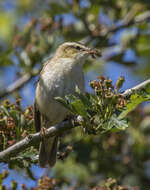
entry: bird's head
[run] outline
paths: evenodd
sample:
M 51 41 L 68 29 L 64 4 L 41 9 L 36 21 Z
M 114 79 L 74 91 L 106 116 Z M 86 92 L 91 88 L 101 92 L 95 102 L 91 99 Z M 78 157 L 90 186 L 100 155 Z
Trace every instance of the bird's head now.
M 93 58 L 97 56 L 100 56 L 100 52 L 96 49 L 92 49 L 80 43 L 74 42 L 66 42 L 62 44 L 61 44 L 56 51 L 55 56 L 55 57 L 60 58 L 71 58 L 77 60 L 77 61 L 85 58 L 89 55 L 91 55 Z

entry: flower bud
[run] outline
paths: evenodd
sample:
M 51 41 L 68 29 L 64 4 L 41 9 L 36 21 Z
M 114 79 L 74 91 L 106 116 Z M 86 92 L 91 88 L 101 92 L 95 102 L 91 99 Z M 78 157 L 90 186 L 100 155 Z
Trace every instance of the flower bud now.
M 18 189 L 17 188 L 17 182 L 14 180 L 13 180 L 11 185 L 11 189 L 14 190 Z
M 112 104 L 115 105 L 117 104 L 118 100 L 118 98 L 116 94 L 114 94 L 112 100 Z
M 120 76 L 116 82 L 116 88 L 117 90 L 121 88 L 125 80 L 126 79 L 122 76 Z
M 113 93 L 108 93 L 110 94 L 105 94 L 105 98 L 108 99 L 112 99 L 113 97 Z
M 105 77 L 103 76 L 98 76 L 97 79 L 101 80 L 99 81 L 104 81 L 105 79 Z
M 104 80 L 104 81 L 107 89 L 111 87 L 112 85 L 112 80 L 108 79 Z
M 97 89 L 100 85 L 98 81 L 94 80 L 92 82 L 91 80 L 89 84 L 94 90 L 97 86 Z

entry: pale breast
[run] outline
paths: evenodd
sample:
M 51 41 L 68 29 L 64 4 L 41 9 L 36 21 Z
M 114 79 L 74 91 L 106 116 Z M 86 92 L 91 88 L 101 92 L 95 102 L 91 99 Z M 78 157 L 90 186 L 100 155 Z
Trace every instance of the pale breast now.
M 81 65 L 72 65 L 69 63 L 63 64 L 63 62 L 60 69 L 60 65 L 55 65 L 55 67 L 47 65 L 46 72 L 43 72 L 42 76 L 41 77 L 37 86 L 36 93 L 36 101 L 38 105 L 40 112 L 47 117 L 50 122 L 50 125 L 54 125 L 60 122 L 65 119 L 66 115 L 68 114 L 68 110 L 65 109 L 61 104 L 57 102 L 54 98 L 58 96 L 63 97 L 66 95 L 75 93 L 75 86 L 77 85 L 83 92 L 84 88 L 84 77 Z M 69 66 L 66 64 L 70 64 Z

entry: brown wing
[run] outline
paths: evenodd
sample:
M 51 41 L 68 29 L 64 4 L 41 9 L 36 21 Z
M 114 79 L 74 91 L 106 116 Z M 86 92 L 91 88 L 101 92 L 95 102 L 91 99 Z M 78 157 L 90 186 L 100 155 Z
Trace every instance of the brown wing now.
M 41 116 L 40 111 L 39 111 L 35 100 L 34 105 L 34 125 L 37 133 L 38 132 L 41 130 Z M 39 82 L 42 74 L 43 73 L 46 66 L 50 61 L 52 59 L 48 59 L 43 65 L 42 69 L 41 69 L 39 77 L 37 81 L 36 80 L 36 84 L 37 86 Z
M 34 102 L 34 125 L 37 133 L 38 132 L 41 130 L 41 115 L 37 107 L 36 102 Z

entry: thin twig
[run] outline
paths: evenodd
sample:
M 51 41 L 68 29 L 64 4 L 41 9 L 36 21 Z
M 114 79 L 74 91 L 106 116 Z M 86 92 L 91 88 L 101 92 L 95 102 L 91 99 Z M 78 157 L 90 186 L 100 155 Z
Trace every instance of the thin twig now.
M 119 30 L 135 24 L 138 24 L 146 21 L 150 21 L 150 11 L 145 11 L 147 12 L 142 13 L 134 18 L 130 20 L 126 20 L 126 19 L 123 21 L 121 25 L 114 25 L 103 32 L 102 32 L 96 37 L 105 37 L 109 35 L 111 33 L 113 33 Z

